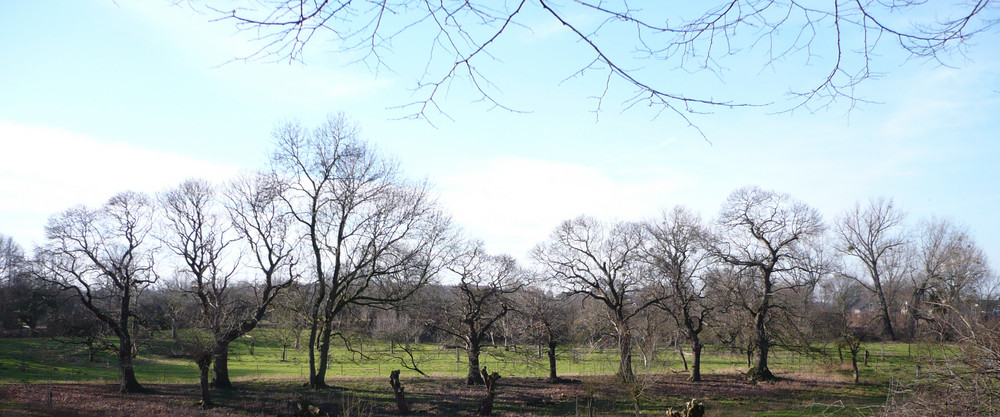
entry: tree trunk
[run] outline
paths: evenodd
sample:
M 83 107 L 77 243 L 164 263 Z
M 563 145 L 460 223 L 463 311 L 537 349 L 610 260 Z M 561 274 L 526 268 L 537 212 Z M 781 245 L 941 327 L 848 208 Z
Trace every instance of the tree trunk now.
M 199 363 L 201 396 L 201 409 L 208 409 L 212 406 L 209 387 L 210 383 L 209 381 L 210 363 Z
M 404 390 L 399 379 L 400 370 L 392 370 L 390 376 L 390 384 L 393 389 L 397 406 L 397 410 L 400 415 L 406 415 L 410 412 L 404 396 Z
M 633 382 L 635 378 L 632 367 L 632 339 L 629 330 L 624 322 L 620 322 L 618 326 L 619 330 L 618 339 L 620 351 L 620 361 L 619 368 L 617 375 L 622 382 Z
M 485 382 L 480 372 L 479 364 L 480 344 L 478 338 L 471 338 L 467 340 L 468 372 L 466 383 L 469 385 L 484 385 Z
M 682 344 L 680 344 L 678 339 L 678 343 L 675 343 L 679 355 L 682 360 L 684 366 L 684 370 L 687 371 L 689 370 L 688 364 L 686 358 L 683 351 Z
M 556 362 L 556 349 L 557 343 L 551 340 L 548 344 L 549 375 L 549 381 L 554 383 L 560 381 L 557 375 Z
M 287 345 L 284 344 L 282 345 L 281 362 L 285 362 L 286 361 L 286 357 Z
M 310 385 L 314 388 L 326 388 L 325 378 L 328 366 L 329 358 L 329 353 L 332 331 L 332 324 L 325 324 L 321 332 L 320 333 L 318 357 L 318 364 L 314 379 Z
M 852 364 L 853 370 L 854 384 L 859 384 L 859 372 L 857 356 L 858 352 L 857 350 L 852 350 Z
M 217 342 L 214 351 L 214 370 L 212 383 L 215 388 L 220 389 L 232 389 L 233 386 L 229 377 L 228 368 L 228 342 Z
M 703 345 L 699 341 L 695 340 L 692 344 L 693 359 L 691 369 L 691 374 L 689 378 L 692 381 L 701 381 L 700 366 L 700 362 Z
M 891 341 L 896 341 L 896 336 L 891 321 L 888 309 L 888 305 L 881 285 L 878 279 L 875 279 L 875 285 L 880 305 L 880 310 L 881 320 L 883 324 L 883 330 L 886 337 Z
M 142 392 L 143 388 L 138 382 L 135 376 L 132 360 L 132 342 L 126 335 L 125 337 L 120 337 L 120 344 L 118 350 L 118 356 L 120 367 L 121 381 L 119 391 L 122 393 L 135 393 Z
M 481 377 L 484 381 L 487 391 L 486 397 L 481 401 L 477 410 L 477 414 L 481 416 L 488 416 L 492 415 L 493 405 L 495 398 L 496 381 L 501 377 L 496 371 L 491 374 L 488 374 L 485 366 L 481 371 Z
M 317 325 L 314 321 L 310 328 L 308 346 L 309 370 L 309 378 L 308 382 L 310 388 L 315 389 L 322 387 L 323 381 L 317 377 L 316 348 L 316 343 L 318 334 L 317 329 Z
M 770 345 L 766 327 L 766 309 L 763 309 L 755 315 L 755 338 L 753 347 L 756 353 L 756 362 L 752 368 L 748 371 L 748 377 L 753 381 L 767 381 L 775 379 L 773 373 L 769 370 L 768 363 L 768 356 Z

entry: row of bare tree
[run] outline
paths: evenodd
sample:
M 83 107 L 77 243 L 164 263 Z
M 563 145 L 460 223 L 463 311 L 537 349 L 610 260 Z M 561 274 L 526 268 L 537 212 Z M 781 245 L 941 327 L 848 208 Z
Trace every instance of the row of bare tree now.
M 664 339 L 689 341 L 692 355 L 691 379 L 700 380 L 700 355 L 707 340 L 746 352 L 750 379 L 771 380 L 768 356 L 774 346 L 808 349 L 809 343 L 877 324 L 882 337 L 895 341 L 901 326 L 913 338 L 919 328 L 950 320 L 950 310 L 986 309 L 992 274 L 985 256 L 966 230 L 946 220 L 930 219 L 911 229 L 891 200 L 874 200 L 842 214 L 828 229 L 818 211 L 787 195 L 750 186 L 733 191 L 711 222 L 678 205 L 654 220 L 606 222 L 587 217 L 566 220 L 530 252 L 531 269 L 509 256 L 488 253 L 482 242 L 463 236 L 436 204 L 426 185 L 403 179 L 396 163 L 359 138 L 357 129 L 341 115 L 311 131 L 291 122 L 274 130 L 276 145 L 269 170 L 245 175 L 220 186 L 193 179 L 153 197 L 133 192 L 120 193 L 99 208 L 76 206 L 53 216 L 46 227 L 47 241 L 30 261 L 11 239 L 3 239 L 2 319 L 6 329 L 20 322 L 34 328 L 45 310 L 65 310 L 67 296 L 93 317 L 75 334 L 93 348 L 114 348 L 120 365 L 122 392 L 141 391 L 131 363 L 137 352 L 136 330 L 169 328 L 179 341 L 178 329 L 194 329 L 183 344 L 202 369 L 204 387 L 210 366 L 215 387 L 229 388 L 228 347 L 263 323 L 286 337 L 281 345 L 298 344 L 300 331 L 306 333 L 311 388 L 325 387 L 332 342 L 347 341 L 353 328 L 370 337 L 389 339 L 401 365 L 420 371 L 411 341 L 448 342 L 467 352 L 469 384 L 483 384 L 478 360 L 486 342 L 527 343 L 547 346 L 551 380 L 556 380 L 556 346 L 560 343 L 600 343 L 612 338 L 621 356 L 617 374 L 624 381 L 634 380 L 633 356 L 637 349 L 645 363 Z M 13 302 L 20 287 L 30 295 L 40 306 Z M 49 320 L 67 323 L 81 315 L 60 313 Z M 93 342 L 101 333 L 114 335 L 115 342 Z

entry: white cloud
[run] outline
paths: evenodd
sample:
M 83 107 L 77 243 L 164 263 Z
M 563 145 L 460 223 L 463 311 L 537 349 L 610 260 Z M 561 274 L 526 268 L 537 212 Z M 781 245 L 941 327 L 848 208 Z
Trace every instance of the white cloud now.
M 651 180 L 626 182 L 615 179 L 602 169 L 575 164 L 520 158 L 503 158 L 489 160 L 456 168 L 456 174 L 443 177 L 440 181 L 442 203 L 453 215 L 458 224 L 466 228 L 473 237 L 483 239 L 493 251 L 507 253 L 524 259 L 528 250 L 541 241 L 562 221 L 584 214 L 604 220 L 618 219 L 637 220 L 657 212 L 669 197 L 679 191 L 682 181 L 671 175 L 656 176 Z
M 76 133 L 48 127 L 30 126 L 0 121 L 0 146 L 5 156 L 0 167 L 0 233 L 12 236 L 25 246 L 41 242 L 44 224 L 48 216 L 76 204 L 99 205 L 118 192 L 129 190 L 153 193 L 174 185 L 187 178 L 198 177 L 221 182 L 237 173 L 237 168 L 215 164 L 186 156 L 154 151 L 123 144 L 101 142 Z

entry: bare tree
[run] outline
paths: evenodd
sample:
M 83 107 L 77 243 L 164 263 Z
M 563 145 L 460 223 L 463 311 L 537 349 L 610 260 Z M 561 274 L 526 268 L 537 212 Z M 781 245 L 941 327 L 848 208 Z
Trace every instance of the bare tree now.
M 566 343 L 570 337 L 572 320 L 572 313 L 568 305 L 568 299 L 560 297 L 538 288 L 525 288 L 521 293 L 518 303 L 518 326 L 528 336 L 529 341 L 545 345 L 547 349 L 547 356 L 549 368 L 549 381 L 555 383 L 561 380 L 557 373 L 556 348 L 561 343 Z
M 140 392 L 143 388 L 136 379 L 133 366 L 134 344 L 133 326 L 136 319 L 133 309 L 138 294 L 158 278 L 153 268 L 154 250 L 147 241 L 153 224 L 153 207 L 146 195 L 132 192 L 116 194 L 102 207 L 95 209 L 78 206 L 53 216 L 46 226 L 47 244 L 39 250 L 43 277 L 64 289 L 75 293 L 78 300 L 118 337 L 117 356 L 119 363 L 121 392 Z
M 982 286 L 991 273 L 986 256 L 969 234 L 967 230 L 947 220 L 941 219 L 931 219 L 921 223 L 917 253 L 919 268 L 910 276 L 911 286 L 911 294 L 907 307 L 909 327 L 913 330 L 920 321 L 930 323 L 942 321 L 936 326 L 941 336 L 953 336 L 952 330 L 959 327 L 957 323 L 945 323 L 953 308 L 964 309 L 966 303 L 980 298 Z
M 720 260 L 739 269 L 740 273 L 734 274 L 742 281 L 731 286 L 732 290 L 742 292 L 736 298 L 741 306 L 752 318 L 753 335 L 752 346 L 757 359 L 747 376 L 753 380 L 770 380 L 775 378 L 768 366 L 768 355 L 773 339 L 774 310 L 779 310 L 783 307 L 780 295 L 810 283 L 800 281 L 803 275 L 795 273 L 797 269 L 802 268 L 802 260 L 810 240 L 821 235 L 824 227 L 820 214 L 814 209 L 784 194 L 762 190 L 756 187 L 744 187 L 733 192 L 724 203 L 718 219 L 719 230 L 712 251 Z
M 162 242 L 182 263 L 181 271 L 190 284 L 184 288 L 197 298 L 204 325 L 212 335 L 214 363 L 213 383 L 216 388 L 228 389 L 232 387 L 228 371 L 229 345 L 256 327 L 281 289 L 291 284 L 296 275 L 291 243 L 287 236 L 287 229 L 276 180 L 265 175 L 240 178 L 229 187 L 227 200 L 228 218 L 213 186 L 204 180 L 189 180 L 160 196 L 165 218 Z M 238 245 L 247 244 L 252 270 L 241 270 Z
M 0 287 L 7 286 L 16 274 L 25 268 L 27 259 L 26 259 L 24 251 L 20 245 L 11 237 L 0 234 Z
M 527 273 L 512 257 L 505 255 L 491 255 L 486 252 L 481 241 L 457 243 L 455 256 L 445 266 L 457 279 L 456 285 L 443 287 L 432 316 L 427 318 L 428 325 L 462 342 L 468 358 L 468 372 L 466 380 L 468 385 L 484 385 L 479 359 L 482 341 L 493 329 L 496 323 L 512 311 L 512 296 L 528 283 Z
M 708 255 L 708 235 L 697 215 L 679 206 L 668 212 L 664 212 L 661 218 L 645 224 L 650 238 L 645 250 L 647 260 L 656 272 L 660 280 L 655 291 L 662 299 L 657 305 L 671 316 L 678 328 L 684 331 L 691 344 L 693 356 L 690 379 L 694 381 L 701 381 L 700 365 L 701 353 L 703 346 L 700 336 L 713 309 L 706 299 L 706 293 L 714 275 L 706 273 L 707 268 L 711 266 L 711 259 Z
M 252 1 L 246 0 L 212 8 L 220 20 L 228 20 L 260 41 L 261 49 L 250 58 L 303 61 L 307 44 L 317 38 L 333 38 L 342 48 L 375 70 L 401 70 L 390 57 L 401 41 L 427 59 L 416 74 L 418 99 L 402 106 L 413 117 L 426 117 L 429 110 L 443 111 L 436 101 L 458 78 L 492 107 L 506 107 L 495 95 L 488 63 L 499 58 L 520 33 L 548 32 L 553 24 L 569 36 L 569 51 L 580 51 L 581 59 L 561 62 L 568 78 L 595 75 L 599 110 L 609 90 L 626 90 L 625 108 L 646 104 L 688 120 L 688 114 L 714 107 L 743 105 L 726 98 L 719 99 L 704 91 L 692 91 L 674 77 L 661 77 L 664 70 L 683 77 L 688 72 L 709 71 L 718 75 L 728 71 L 733 55 L 761 59 L 760 68 L 775 69 L 787 61 L 798 70 L 803 63 L 814 68 L 805 84 L 791 84 L 780 92 L 792 92 L 791 108 L 813 104 L 823 107 L 845 97 L 856 103 L 856 86 L 879 72 L 877 62 L 900 52 L 910 57 L 947 62 L 954 52 L 963 53 L 967 40 L 997 24 L 997 9 L 989 0 L 944 4 L 913 0 L 886 2 L 861 1 L 813 3 L 773 0 L 733 0 L 693 5 L 643 4 L 641 8 L 627 1 L 591 1 L 557 2 L 549 0 L 468 1 L 382 0 L 368 2 L 285 0 Z
M 632 367 L 632 338 L 631 319 L 660 300 L 656 298 L 643 299 L 639 293 L 649 285 L 649 274 L 645 269 L 640 255 L 643 243 L 643 230 L 639 224 L 622 222 L 608 225 L 588 217 L 580 217 L 564 222 L 554 230 L 547 241 L 532 249 L 532 257 L 547 270 L 546 274 L 556 286 L 560 287 L 570 294 L 581 294 L 600 302 L 606 309 L 607 314 L 614 327 L 620 353 L 618 376 L 625 382 L 632 382 L 635 378 Z
M 265 323 L 273 332 L 274 341 L 281 347 L 281 362 L 285 361 L 288 348 L 299 349 L 303 331 L 309 327 L 309 317 L 307 309 L 310 298 L 309 291 L 306 285 L 296 282 L 281 292 L 274 302 L 272 310 L 267 314 Z
M 863 277 L 856 273 L 848 274 L 868 289 L 877 299 L 884 336 L 891 340 L 896 340 L 896 335 L 889 312 L 890 306 L 886 294 L 885 282 L 888 277 L 901 275 L 899 270 L 906 267 L 901 253 L 906 249 L 907 241 L 901 230 L 904 214 L 895 208 L 891 200 L 879 199 L 870 201 L 864 209 L 859 203 L 837 221 L 835 231 L 843 246 L 836 248 L 842 253 L 857 260 L 867 276 Z
M 356 128 L 340 114 L 310 133 L 294 123 L 282 126 L 274 133 L 278 148 L 273 157 L 274 169 L 283 179 L 285 189 L 282 196 L 295 222 L 299 225 L 312 262 L 313 275 L 316 280 L 315 295 L 311 305 L 309 335 L 310 387 L 324 387 L 334 322 L 345 309 L 353 305 L 368 306 L 386 306 L 404 299 L 429 280 L 439 266 L 433 252 L 439 248 L 448 221 L 437 210 L 424 185 L 406 183 L 400 177 L 396 163 L 383 157 L 359 138 Z
M 15 317 L 16 311 L 12 308 L 11 295 L 14 278 L 22 267 L 25 259 L 23 249 L 11 237 L 0 234 L 0 331 L 15 328 L 17 325 Z

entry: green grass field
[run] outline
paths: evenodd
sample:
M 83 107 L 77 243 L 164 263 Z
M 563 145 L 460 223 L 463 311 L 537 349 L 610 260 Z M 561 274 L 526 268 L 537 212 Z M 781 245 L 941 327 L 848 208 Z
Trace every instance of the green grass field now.
M 893 343 L 864 345 L 868 352 L 868 365 L 860 358 L 862 385 L 851 385 L 850 357 L 841 362 L 834 346 L 814 346 L 817 353 L 807 355 L 776 349 L 770 356 L 771 369 L 781 380 L 773 384 L 750 385 L 739 376 L 746 371 L 746 357 L 711 345 L 705 349 L 702 360 L 705 383 L 687 383 L 683 363 L 675 348 L 661 349 L 654 357 L 635 354 L 633 362 L 636 374 L 652 390 L 639 401 L 646 412 L 659 414 L 694 397 L 710 405 L 710 416 L 785 416 L 838 415 L 851 416 L 876 414 L 885 401 L 890 381 L 906 383 L 914 378 L 918 368 L 954 355 L 951 347 L 942 345 Z M 534 415 L 573 415 L 581 410 L 580 398 L 593 398 L 600 415 L 633 414 L 628 389 L 610 377 L 617 370 L 617 350 L 560 347 L 557 366 L 560 375 L 577 381 L 566 386 L 547 386 L 540 377 L 548 376 L 547 357 L 534 346 L 521 346 L 517 349 L 486 346 L 480 363 L 504 375 L 503 390 L 515 396 L 497 405 L 499 410 L 515 411 L 526 406 Z M 0 385 L 40 384 L 72 382 L 115 384 L 118 379 L 116 359 L 108 353 L 100 353 L 92 364 L 83 349 L 42 338 L 0 339 Z M 273 403 L 296 393 L 323 399 L 326 394 L 302 388 L 309 369 L 306 349 L 287 349 L 285 361 L 281 361 L 282 350 L 267 329 L 253 332 L 254 351 L 251 355 L 247 338 L 231 344 L 230 376 L 249 390 L 245 393 L 218 393 L 231 411 L 256 398 L 270 398 Z M 415 402 L 443 414 L 464 413 L 481 393 L 463 383 L 467 370 L 465 351 L 429 344 L 416 346 L 415 355 L 419 368 L 435 378 L 420 378 L 415 371 L 403 369 L 402 375 Z M 386 381 L 390 370 L 403 368 L 388 343 L 353 340 L 351 351 L 339 344 L 332 353 L 327 380 L 344 392 L 386 409 L 393 401 Z M 140 383 L 158 385 L 161 392 L 189 389 L 197 384 L 197 371 L 193 362 L 177 355 L 179 349 L 166 334 L 158 334 L 156 339 L 144 342 L 134 366 Z M 462 396 L 458 402 L 452 396 L 455 392 Z
M 86 351 L 47 339 L 33 338 L 0 339 L 0 383 L 113 381 L 117 379 L 116 359 L 108 353 L 99 354 L 95 363 L 88 362 Z M 255 332 L 253 355 L 245 339 L 231 344 L 230 372 L 232 379 L 305 379 L 308 373 L 308 358 L 304 343 L 299 350 L 288 348 L 285 360 L 281 361 L 281 349 L 265 330 Z M 904 378 L 915 375 L 917 362 L 946 355 L 947 347 L 937 345 L 895 344 L 866 344 L 869 354 L 868 366 L 862 365 L 861 377 L 863 381 L 884 384 L 891 378 Z M 387 342 L 353 341 L 354 353 L 340 345 L 332 351 L 328 377 L 387 377 L 392 369 L 401 369 L 404 376 L 418 374 L 400 366 L 401 348 L 393 355 Z M 164 334 L 140 350 L 135 366 L 138 380 L 159 383 L 192 383 L 197 381 L 197 370 L 192 361 L 170 354 L 177 349 Z M 517 377 L 547 376 L 547 357 L 534 346 L 521 345 L 518 349 L 488 346 L 481 357 L 481 364 L 506 376 Z M 850 377 L 848 356 L 841 365 L 835 347 L 825 347 L 826 354 L 806 355 L 774 349 L 770 358 L 771 368 L 775 375 L 830 372 Z M 616 350 L 561 347 L 558 351 L 557 368 L 561 376 L 611 375 L 616 371 L 618 360 Z M 467 371 L 465 352 L 427 343 L 416 348 L 415 357 L 419 368 L 429 375 L 445 377 L 463 377 Z M 684 373 L 684 366 L 676 349 L 660 349 L 653 358 L 636 354 L 633 361 L 636 374 Z M 745 356 L 708 346 L 703 355 L 702 374 L 735 373 L 746 370 Z

